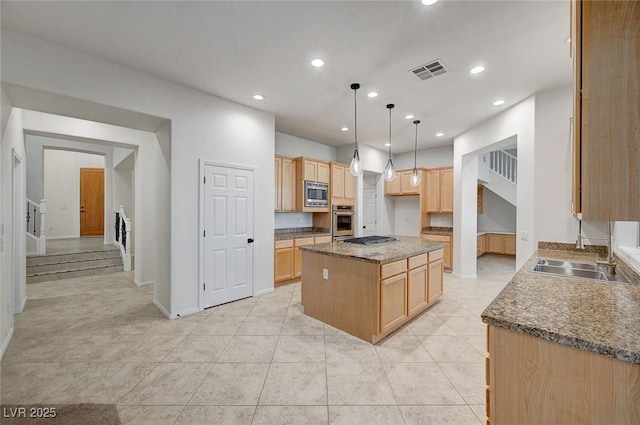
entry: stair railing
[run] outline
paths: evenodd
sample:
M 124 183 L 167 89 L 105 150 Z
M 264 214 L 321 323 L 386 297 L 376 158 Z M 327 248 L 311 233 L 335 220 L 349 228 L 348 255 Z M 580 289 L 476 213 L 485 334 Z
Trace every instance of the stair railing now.
M 131 254 L 130 250 L 131 230 L 131 220 L 125 215 L 124 207 L 120 205 L 119 209 L 114 211 L 114 220 L 115 234 L 114 245 L 119 248 L 123 262 L 123 271 L 131 271 Z
M 35 255 L 44 255 L 46 252 L 46 224 L 45 220 L 46 212 L 46 200 L 42 198 L 39 204 L 31 200 L 27 199 L 26 229 L 27 237 L 35 241 L 36 250 Z
M 501 151 L 494 151 L 490 152 L 490 170 L 511 182 L 517 185 L 517 157 L 514 156 L 505 151 L 499 150 Z

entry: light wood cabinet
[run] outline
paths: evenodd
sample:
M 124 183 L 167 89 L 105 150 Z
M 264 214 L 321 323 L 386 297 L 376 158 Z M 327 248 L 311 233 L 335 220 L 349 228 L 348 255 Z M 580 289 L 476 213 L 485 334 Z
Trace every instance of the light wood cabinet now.
M 483 212 L 483 194 L 484 190 L 482 185 L 478 185 L 477 190 L 477 214 L 482 214 Z
M 331 163 L 331 199 L 333 205 L 355 205 L 355 177 L 351 175 L 348 166 L 336 163 Z
M 489 326 L 487 339 L 489 356 L 486 364 L 487 390 L 486 410 L 489 424 L 494 425 L 535 424 L 571 424 L 598 425 L 602 424 L 633 425 L 640 423 L 640 404 L 638 400 L 638 384 L 640 380 L 640 365 L 626 361 L 550 341 L 544 339 L 494 326 Z
M 294 211 L 296 204 L 296 172 L 295 159 L 281 156 L 275 156 L 275 211 Z
M 477 256 L 479 257 L 486 254 L 487 252 L 487 235 L 479 235 L 477 238 Z
M 427 253 L 408 258 L 408 267 L 409 271 L 407 272 L 408 282 L 408 286 L 407 303 L 409 316 L 414 315 L 428 305 L 429 301 L 428 296 L 428 290 Z
M 307 158 L 302 158 L 303 180 L 306 181 L 312 181 L 326 183 L 330 183 L 329 163 L 324 162 Z
M 424 177 L 424 171 L 421 169 L 417 170 L 421 173 L 421 183 L 417 186 L 411 186 L 410 179 L 414 169 L 409 170 L 403 170 L 397 171 L 396 178 L 392 181 L 385 181 L 385 195 L 398 196 L 419 195 L 421 189 L 422 181 Z
M 442 213 L 453 212 L 453 168 L 447 168 L 445 169 L 432 169 L 425 172 L 425 176 L 426 192 L 424 198 L 423 212 L 431 213 Z
M 436 234 L 422 233 L 420 238 L 428 239 L 440 242 L 444 245 L 443 260 L 444 267 L 449 270 L 453 269 L 452 268 L 452 261 L 453 239 L 453 235 L 448 235 Z
M 310 237 L 282 240 L 275 241 L 274 268 L 274 281 L 276 285 L 290 282 L 300 277 L 302 272 L 302 254 L 299 247 L 305 245 L 315 245 L 313 244 L 332 242 L 332 236 L 319 236 L 317 237 Z
M 640 55 L 637 50 L 640 37 L 640 1 L 577 1 L 572 2 L 571 38 L 574 67 L 574 110 L 572 134 L 574 159 L 572 210 L 581 213 L 584 220 L 606 220 L 635 221 L 640 220 L 640 149 L 640 132 L 638 128 L 638 105 L 640 97 Z
M 395 276 L 385 279 L 381 281 L 381 286 L 380 307 L 381 315 L 380 332 L 385 333 L 393 329 L 406 320 L 408 316 L 407 305 L 406 301 L 407 297 L 407 277 L 406 273 L 402 273 Z
M 490 233 L 484 236 L 488 239 L 488 243 L 485 248 L 486 253 L 500 254 L 511 255 L 516 255 L 516 240 L 515 235 L 511 234 L 498 234 Z
M 442 259 L 441 259 L 428 263 L 428 303 L 433 302 L 443 294 L 443 279 L 444 263 Z
M 274 267 L 274 278 L 275 282 L 278 282 L 292 279 L 294 274 L 294 263 L 295 265 L 293 240 L 281 240 L 275 242 Z

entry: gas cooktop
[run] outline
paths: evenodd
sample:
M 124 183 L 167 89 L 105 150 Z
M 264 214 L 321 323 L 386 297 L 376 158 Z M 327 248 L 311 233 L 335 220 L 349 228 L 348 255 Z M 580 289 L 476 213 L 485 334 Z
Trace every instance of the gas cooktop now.
M 366 245 L 370 245 L 389 242 L 396 241 L 397 239 L 393 237 L 387 236 L 367 236 L 365 237 L 361 237 L 346 239 L 342 242 L 349 243 L 353 243 Z

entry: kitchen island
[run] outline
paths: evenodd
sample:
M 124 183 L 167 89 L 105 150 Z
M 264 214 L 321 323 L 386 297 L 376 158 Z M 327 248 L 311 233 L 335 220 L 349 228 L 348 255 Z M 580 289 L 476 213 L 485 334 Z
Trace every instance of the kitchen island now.
M 440 242 L 412 237 L 394 236 L 397 240 L 373 245 L 362 245 L 344 242 L 337 242 L 300 247 L 302 254 L 302 268 L 301 299 L 304 313 L 364 340 L 375 344 L 433 304 L 443 293 L 443 247 Z
M 553 249 L 539 249 L 511 280 L 504 289 L 482 314 L 483 321 L 488 324 L 487 350 L 489 354 L 487 365 L 487 416 L 491 425 L 531 424 L 557 425 L 572 424 L 597 425 L 603 424 L 632 425 L 640 424 L 640 277 L 618 258 L 618 268 L 630 282 L 624 283 L 558 275 L 532 271 L 539 258 L 591 264 L 596 264 L 597 253 Z

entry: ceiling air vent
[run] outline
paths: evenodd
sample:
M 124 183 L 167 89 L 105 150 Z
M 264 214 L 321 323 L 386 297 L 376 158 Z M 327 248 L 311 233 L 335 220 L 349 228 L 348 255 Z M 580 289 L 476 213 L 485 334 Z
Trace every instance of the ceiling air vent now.
M 439 58 L 428 63 L 415 68 L 410 71 L 422 80 L 426 80 L 433 77 L 446 73 L 447 71 L 445 64 Z

